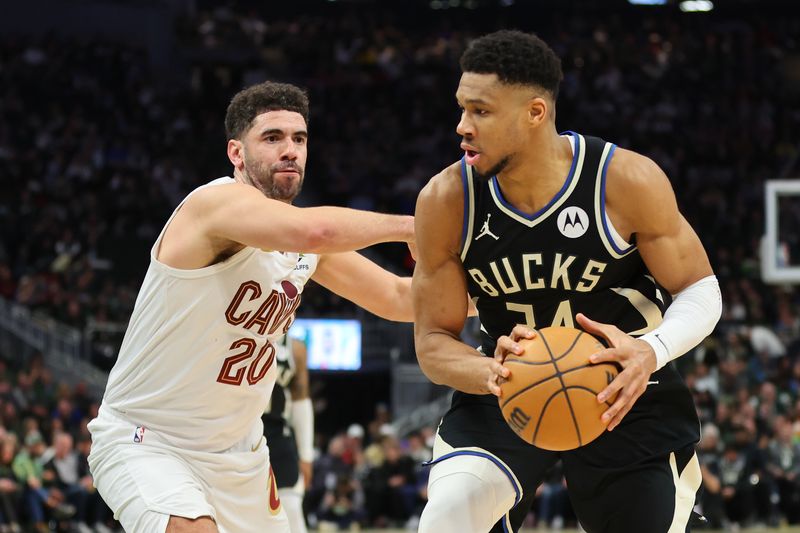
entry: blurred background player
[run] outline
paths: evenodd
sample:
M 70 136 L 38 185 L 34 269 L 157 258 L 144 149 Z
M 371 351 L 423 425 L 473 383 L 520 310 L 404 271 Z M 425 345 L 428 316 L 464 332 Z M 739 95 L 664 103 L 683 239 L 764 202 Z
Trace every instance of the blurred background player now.
M 286 335 L 276 343 L 276 364 L 278 372 L 267 409 L 262 417 L 264 432 L 270 452 L 270 459 L 282 505 L 286 512 L 292 533 L 303 533 L 307 531 L 303 509 L 303 498 L 307 487 L 311 485 L 314 454 L 314 413 L 309 391 L 309 375 L 307 365 L 307 349 L 304 342 Z

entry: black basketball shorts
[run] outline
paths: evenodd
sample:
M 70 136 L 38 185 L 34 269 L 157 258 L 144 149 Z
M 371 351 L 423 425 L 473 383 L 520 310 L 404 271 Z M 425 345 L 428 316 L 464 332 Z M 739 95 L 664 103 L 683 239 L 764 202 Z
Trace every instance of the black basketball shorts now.
M 451 409 L 445 415 L 439 428 L 439 437 L 456 450 L 447 457 L 459 454 L 458 448 L 480 448 L 499 458 L 504 464 L 500 468 L 510 468 L 520 485 L 518 502 L 505 518 L 493 526 L 492 533 L 518 531 L 533 502 L 535 490 L 558 460 L 562 459 L 571 501 L 583 528 L 589 533 L 683 533 L 689 530 L 687 525 L 700 483 L 700 471 L 691 435 L 683 442 L 663 443 L 663 450 L 637 445 L 639 433 L 648 429 L 649 424 L 661 423 L 648 415 L 629 414 L 630 418 L 612 432 L 606 432 L 590 444 L 568 452 L 553 452 L 534 447 L 523 440 L 512 431 L 504 419 L 494 396 L 475 396 L 456 392 Z
M 299 468 L 299 458 L 295 439 L 293 434 L 286 435 L 282 432 L 273 433 L 268 431 L 266 436 L 269 449 L 270 464 L 274 473 L 278 489 L 294 487 L 297 483 L 300 475 Z

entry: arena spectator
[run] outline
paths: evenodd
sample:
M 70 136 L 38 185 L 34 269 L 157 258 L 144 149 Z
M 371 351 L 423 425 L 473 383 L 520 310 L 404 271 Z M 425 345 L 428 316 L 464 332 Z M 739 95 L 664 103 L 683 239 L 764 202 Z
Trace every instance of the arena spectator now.
M 24 509 L 37 531 L 42 532 L 49 531 L 47 523 L 50 517 L 59 520 L 67 519 L 75 514 L 75 507 L 65 502 L 65 496 L 55 485 L 54 475 L 50 470 L 45 470 L 41 458 L 45 454 L 46 445 L 41 434 L 37 431 L 32 431 L 25 436 L 24 447 L 13 460 L 12 467 L 18 483 L 24 487 L 22 495 L 24 502 Z

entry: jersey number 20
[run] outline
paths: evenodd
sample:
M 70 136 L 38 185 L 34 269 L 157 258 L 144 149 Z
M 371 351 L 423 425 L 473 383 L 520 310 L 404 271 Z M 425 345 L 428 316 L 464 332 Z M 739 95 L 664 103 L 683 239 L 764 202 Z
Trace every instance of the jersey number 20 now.
M 232 343 L 229 349 L 234 350 L 241 349 L 241 351 L 225 359 L 217 379 L 218 382 L 237 386 L 242 384 L 245 376 L 249 385 L 254 385 L 264 378 L 275 359 L 275 347 L 267 340 L 265 345 L 260 349 L 255 359 L 250 360 L 258 347 L 256 341 L 249 338 L 242 338 Z M 266 355 L 266 361 L 262 362 Z

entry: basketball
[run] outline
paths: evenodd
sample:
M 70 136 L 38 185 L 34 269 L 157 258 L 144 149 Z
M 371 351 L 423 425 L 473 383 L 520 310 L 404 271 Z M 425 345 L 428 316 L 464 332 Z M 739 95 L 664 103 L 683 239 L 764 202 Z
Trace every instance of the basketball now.
M 590 364 L 589 356 L 606 347 L 596 337 L 579 329 L 563 327 L 549 327 L 538 330 L 538 335 L 533 339 L 522 339 L 518 341 L 525 351 L 522 355 L 509 354 L 504 363 L 511 372 L 509 379 L 501 385 L 502 395 L 499 401 L 503 416 L 509 425 L 523 440 L 540 448 L 555 451 L 570 450 L 587 444 L 597 438 L 606 428 L 600 417 L 615 401 L 616 395 L 602 404 L 597 401 L 597 395 L 618 375 L 619 367 L 612 363 Z

